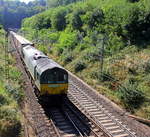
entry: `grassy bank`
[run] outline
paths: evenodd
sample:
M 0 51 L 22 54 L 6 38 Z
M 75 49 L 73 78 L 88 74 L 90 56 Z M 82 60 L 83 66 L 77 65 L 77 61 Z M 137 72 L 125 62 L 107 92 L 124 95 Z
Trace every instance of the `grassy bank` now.
M 0 59 L 0 136 L 3 137 L 20 137 L 24 136 L 22 134 L 21 120 L 22 118 L 21 113 L 19 109 L 23 98 L 23 94 L 21 86 L 21 74 L 17 69 L 15 66 L 15 61 L 12 56 L 9 55 L 9 59 L 8 57 L 7 60 L 9 64 L 9 80 L 10 81 L 6 80 L 5 73 L 5 51 L 4 44 L 5 46 L 4 33 L 5 33 L 1 28 L 0 33 L 0 52 L 1 50 Z M 7 68 L 8 70 L 8 67 Z
M 99 92 L 115 102 L 132 113 L 145 118 L 150 119 L 150 78 L 149 80 L 150 72 L 150 43 L 149 39 L 150 35 L 149 31 L 150 29 L 150 5 L 148 0 L 96 0 L 88 0 L 85 2 L 80 2 L 66 6 L 62 6 L 48 10 L 42 13 L 25 20 L 22 25 L 22 30 L 27 38 L 37 43 L 39 49 L 48 54 L 52 58 L 77 75 L 93 87 Z M 104 56 L 103 68 L 101 61 L 103 54 Z

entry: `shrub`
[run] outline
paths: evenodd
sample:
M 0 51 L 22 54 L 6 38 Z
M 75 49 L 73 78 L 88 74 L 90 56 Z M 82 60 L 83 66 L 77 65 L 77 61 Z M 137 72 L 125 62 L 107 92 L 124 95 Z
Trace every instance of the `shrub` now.
M 12 108 L 9 106 L 4 106 L 6 107 L 1 107 L 0 112 L 0 136 L 3 137 L 7 137 L 9 136 L 14 137 L 18 137 L 20 135 L 21 129 L 21 124 L 17 117 L 18 113 L 16 110 L 17 109 Z
M 54 11 L 52 15 L 52 20 L 51 18 L 52 22 L 52 27 L 57 30 L 60 31 L 64 30 L 66 26 L 66 18 L 65 17 L 67 13 L 65 8 L 61 8 L 59 9 L 58 7 L 58 9 Z
M 91 77 L 99 80 L 100 81 L 104 81 L 102 82 L 107 81 L 115 81 L 115 80 L 112 76 L 109 70 L 105 70 L 101 73 L 100 71 L 96 71 L 91 73 Z
M 77 44 L 77 37 L 76 32 L 62 32 L 59 38 L 59 45 L 61 48 L 65 48 L 69 50 L 73 50 Z
M 86 68 L 86 64 L 84 62 L 80 61 L 76 63 L 74 67 L 74 71 L 76 72 L 79 72 Z
M 82 25 L 83 25 L 80 15 L 80 11 L 74 11 L 76 12 L 72 13 L 69 20 L 71 25 L 73 29 L 81 30 Z
M 121 99 L 125 105 L 128 109 L 132 110 L 136 108 L 139 108 L 142 103 L 144 102 L 145 98 L 145 97 L 141 91 L 137 89 L 136 85 L 134 84 L 130 84 L 129 82 L 124 85 L 119 87 L 119 92 L 121 93 L 120 95 Z
M 47 45 L 40 45 L 39 44 L 38 49 L 44 53 L 45 54 L 47 54 L 48 50 L 46 46 Z
M 8 104 L 8 100 L 6 96 L 0 93 L 0 107 L 5 104 Z
M 88 51 L 84 57 L 85 59 L 93 62 L 94 61 L 99 61 L 100 59 L 99 55 L 100 57 L 99 53 L 100 54 L 98 50 L 99 49 L 94 49 L 96 50 L 92 50 Z
M 78 45 L 77 49 L 80 51 L 82 51 L 88 47 L 86 44 L 81 44 L 79 45 Z
M 21 103 L 24 97 L 24 95 L 22 91 L 9 85 L 6 85 L 5 87 L 8 94 L 14 98 L 18 103 Z
M 13 80 L 18 80 L 20 78 L 21 74 L 21 72 L 17 71 L 17 69 L 12 67 L 9 72 L 9 78 Z
M 145 68 L 145 72 L 148 73 L 150 73 L 150 60 L 149 60 L 145 63 L 145 67 L 143 68 Z
M 141 0 L 127 0 L 130 2 L 139 2 Z
M 59 38 L 59 33 L 55 32 L 50 34 L 49 33 L 48 37 L 50 41 L 51 44 L 52 42 L 52 44 L 57 42 Z
M 51 27 L 51 21 L 49 17 L 47 17 L 43 14 L 40 14 L 38 15 L 34 17 L 33 16 L 33 20 L 31 17 L 32 21 L 30 21 L 30 25 L 33 26 L 31 27 L 38 30 L 45 29 L 43 28 L 47 29 Z M 27 22 L 28 24 L 28 21 Z
M 86 18 L 87 23 L 91 29 L 92 28 L 95 26 L 97 26 L 97 25 L 102 23 L 104 18 L 104 15 L 102 10 L 100 9 L 94 9 L 91 13 L 91 11 L 86 13 L 87 18 L 86 16 L 87 20 Z
M 72 61 L 73 60 L 73 56 L 71 54 L 67 54 L 69 55 L 66 55 L 64 59 L 64 63 L 66 64 Z
M 57 51 L 57 55 L 59 56 L 63 53 L 64 49 L 62 47 L 58 46 Z

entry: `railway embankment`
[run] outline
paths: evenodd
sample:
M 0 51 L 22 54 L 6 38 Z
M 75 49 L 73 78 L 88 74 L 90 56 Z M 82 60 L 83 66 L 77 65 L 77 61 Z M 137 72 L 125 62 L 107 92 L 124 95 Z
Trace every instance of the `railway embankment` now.
M 139 118 L 140 119 L 135 119 L 132 115 L 132 118 L 129 113 L 121 108 L 113 102 L 104 96 L 100 94 L 94 89 L 87 84 L 82 80 L 70 72 L 69 73 L 69 80 L 70 86 L 68 96 L 73 103 L 85 114 L 88 116 L 92 117 L 96 122 L 100 122 L 103 126 L 103 122 L 102 124 L 101 121 L 107 121 L 108 119 L 108 125 L 116 121 L 116 125 L 120 127 L 122 129 L 121 127 L 123 127 L 123 131 L 128 130 L 129 132 L 126 131 L 125 133 L 130 134 L 128 135 L 134 136 L 134 132 L 136 137 L 137 136 L 142 137 L 146 137 L 150 136 L 150 127 L 146 126 L 147 125 L 141 124 L 144 123 L 146 123 L 146 121 L 144 122 L 144 120 Z M 99 121 L 99 115 L 103 115 Z M 114 127 L 115 123 L 111 126 Z M 143 122 L 141 123 L 140 124 L 138 121 Z M 108 132 L 109 133 L 109 129 L 106 133 Z M 113 137 L 113 134 L 110 133 Z M 106 129 L 108 128 L 106 127 L 105 127 Z M 113 129 L 116 130 L 116 128 Z M 111 127 L 110 125 L 109 128 Z
M 24 97 L 22 89 L 22 75 L 20 71 L 15 67 L 16 62 L 12 55 L 8 54 L 6 50 L 6 46 L 8 46 L 8 42 L 6 37 L 5 36 L 5 31 L 2 29 L 0 29 L 0 137 L 16 137 L 20 136 L 22 137 L 24 136 L 23 129 L 23 117 L 21 111 L 22 102 Z

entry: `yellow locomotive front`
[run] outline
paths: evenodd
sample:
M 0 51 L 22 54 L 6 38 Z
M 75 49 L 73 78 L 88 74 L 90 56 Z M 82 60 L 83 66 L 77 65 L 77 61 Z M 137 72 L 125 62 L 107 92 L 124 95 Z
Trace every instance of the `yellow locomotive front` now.
M 66 71 L 60 68 L 56 68 L 58 67 L 55 68 L 46 70 L 47 71 L 43 72 L 40 78 L 40 91 L 41 93 L 39 94 L 44 95 L 65 95 L 67 94 L 68 86 L 68 75 Z

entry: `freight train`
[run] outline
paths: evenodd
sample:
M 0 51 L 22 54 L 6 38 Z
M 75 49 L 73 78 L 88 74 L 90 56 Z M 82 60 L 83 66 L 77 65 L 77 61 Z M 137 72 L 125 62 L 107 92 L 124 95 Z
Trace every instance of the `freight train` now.
M 35 90 L 38 97 L 47 100 L 52 99 L 56 101 L 55 99 L 61 99 L 67 95 L 68 85 L 68 74 L 66 70 L 58 64 L 52 60 L 42 52 L 35 48 L 33 43 L 27 40 L 14 32 L 10 31 L 10 36 L 9 34 L 11 45 L 12 43 L 15 47 L 25 67 L 27 72 L 28 72 L 30 77 L 31 77 L 32 83 L 34 83 L 35 87 L 38 90 Z

